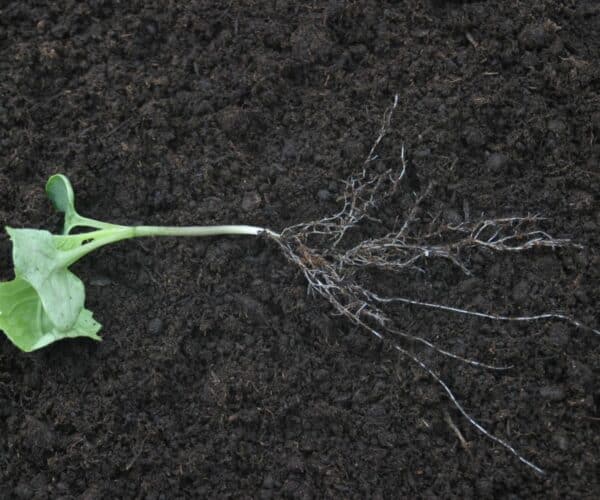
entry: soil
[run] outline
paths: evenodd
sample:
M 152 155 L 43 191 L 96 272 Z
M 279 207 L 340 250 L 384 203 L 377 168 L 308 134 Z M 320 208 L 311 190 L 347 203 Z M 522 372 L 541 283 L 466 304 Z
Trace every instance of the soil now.
M 535 313 L 560 310 L 597 327 L 600 274 L 600 65 L 600 7 L 596 1 L 357 1 L 123 2 L 106 0 L 41 2 L 0 1 L 0 224 L 58 230 L 60 223 L 42 192 L 47 176 L 60 170 L 72 179 L 82 214 L 118 223 L 175 224 L 245 223 L 278 229 L 335 212 L 346 177 L 359 168 L 377 134 L 384 109 L 399 95 L 393 129 L 380 148 L 381 161 L 393 166 L 404 143 L 412 169 L 399 197 L 380 209 L 387 220 L 401 214 L 402 200 L 435 181 L 427 208 L 447 221 L 537 213 L 548 218 L 541 226 L 555 236 L 571 238 L 585 247 L 509 255 L 473 254 L 471 278 L 443 264 L 378 282 L 382 292 L 500 313 Z M 458 353 L 485 361 L 514 364 L 509 373 L 491 373 L 417 351 L 451 385 L 468 412 L 548 472 L 541 478 L 468 424 L 425 371 L 335 315 L 325 301 L 308 295 L 301 273 L 267 240 L 241 237 L 199 240 L 164 239 L 127 242 L 96 252 L 74 267 L 87 285 L 87 305 L 104 326 L 102 343 L 84 340 L 63 341 L 27 356 L 0 338 L 0 497 L 29 499 L 316 498 L 480 497 L 593 498 L 600 496 L 600 341 L 594 334 L 552 321 L 514 325 L 477 321 L 417 308 L 397 310 L 399 325 Z M 0 237 L 0 279 L 11 279 L 10 241 Z

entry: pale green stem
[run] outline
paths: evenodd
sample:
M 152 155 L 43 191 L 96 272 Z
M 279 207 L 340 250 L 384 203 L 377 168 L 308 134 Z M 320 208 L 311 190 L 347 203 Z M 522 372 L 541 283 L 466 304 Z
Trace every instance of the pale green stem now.
M 226 235 L 251 235 L 256 236 L 265 233 L 274 238 L 280 238 L 279 234 L 265 228 L 243 225 L 224 225 L 220 226 L 186 226 L 182 227 L 172 226 L 119 226 L 70 236 L 70 238 L 78 238 L 81 242 L 90 241 L 65 253 L 64 261 L 67 267 L 89 253 L 105 245 L 128 239 L 139 237 L 167 236 L 198 237 Z
M 110 229 L 123 228 L 124 226 L 108 223 L 85 217 L 81 216 L 75 212 L 71 213 L 65 214 L 65 219 L 64 234 L 66 235 L 70 233 L 73 228 L 80 227 L 85 227 L 97 229 Z
M 183 227 L 171 226 L 141 226 L 133 227 L 134 231 L 135 237 L 158 236 L 172 236 L 195 237 L 226 235 L 252 235 L 257 236 L 263 233 L 267 233 L 272 236 L 278 237 L 279 235 L 267 229 L 255 226 L 241 225 L 223 225 L 219 226 L 187 226 Z
M 78 227 L 87 227 L 99 229 L 112 229 L 125 227 L 118 225 L 99 221 L 90 218 L 79 216 L 78 217 L 71 226 L 71 228 Z

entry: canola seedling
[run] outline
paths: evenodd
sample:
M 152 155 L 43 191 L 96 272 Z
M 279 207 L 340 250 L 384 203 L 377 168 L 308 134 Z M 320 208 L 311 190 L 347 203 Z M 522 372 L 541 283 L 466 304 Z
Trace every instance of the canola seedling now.
M 346 179 L 342 210 L 317 220 L 304 222 L 285 228 L 279 233 L 260 227 L 240 225 L 176 227 L 142 226 L 124 226 L 90 219 L 77 214 L 72 186 L 64 175 L 54 175 L 47 182 L 46 191 L 55 208 L 64 214 L 63 234 L 57 235 L 44 230 L 7 228 L 13 244 L 14 280 L 0 284 L 0 327 L 16 347 L 27 352 L 37 350 L 64 338 L 87 337 L 98 341 L 101 326 L 85 306 L 85 287 L 81 280 L 69 270 L 70 266 L 89 253 L 103 246 L 132 238 L 152 236 L 169 236 L 264 235 L 279 247 L 287 261 L 301 271 L 308 285 L 308 291 L 324 299 L 336 313 L 360 329 L 389 344 L 403 360 L 416 365 L 435 381 L 453 405 L 473 428 L 514 455 L 518 460 L 540 475 L 544 470 L 529 460 L 507 441 L 487 430 L 465 409 L 443 377 L 429 362 L 425 363 L 415 347 L 428 350 L 441 357 L 479 369 L 500 372 L 517 369 L 514 365 L 488 363 L 453 352 L 420 334 L 407 331 L 398 324 L 394 310 L 398 306 L 426 308 L 441 312 L 460 315 L 479 321 L 524 322 L 560 321 L 598 336 L 600 331 L 565 313 L 551 312 L 518 316 L 471 310 L 452 305 L 427 302 L 404 296 L 381 296 L 364 277 L 372 271 L 381 271 L 393 275 L 424 270 L 432 260 L 442 261 L 470 276 L 469 255 L 476 250 L 487 255 L 526 252 L 534 249 L 583 248 L 569 239 L 555 238 L 538 227 L 542 217 L 532 216 L 471 220 L 467 215 L 463 222 L 452 224 L 435 215 L 423 215 L 420 205 L 429 195 L 432 185 L 411 201 L 401 224 L 397 223 L 385 234 L 358 240 L 347 236 L 368 225 L 383 229 L 382 222 L 377 216 L 378 208 L 399 192 L 407 170 L 403 146 L 399 160 L 399 168 L 376 168 L 378 157 L 376 152 L 391 124 L 391 117 L 398 104 L 398 96 L 384 114 L 380 131 L 360 171 Z M 87 232 L 71 232 L 77 228 L 86 228 Z
M 63 234 L 57 235 L 45 230 L 6 228 L 13 246 L 14 279 L 0 284 L 0 327 L 15 346 L 26 352 L 33 351 L 65 338 L 86 337 L 96 340 L 102 340 L 98 335 L 101 325 L 94 319 L 91 311 L 85 308 L 85 286 L 69 267 L 91 252 L 106 245 L 133 238 L 155 236 L 176 236 L 195 237 L 225 235 L 260 235 L 266 233 L 274 237 L 278 235 L 265 228 L 243 225 L 172 227 L 152 226 L 125 226 L 104 222 L 81 216 L 75 209 L 75 197 L 70 181 L 63 174 L 56 174 L 49 178 L 46 187 L 46 193 L 56 209 L 64 214 L 64 225 Z M 72 235 L 73 229 L 82 227 L 90 230 Z

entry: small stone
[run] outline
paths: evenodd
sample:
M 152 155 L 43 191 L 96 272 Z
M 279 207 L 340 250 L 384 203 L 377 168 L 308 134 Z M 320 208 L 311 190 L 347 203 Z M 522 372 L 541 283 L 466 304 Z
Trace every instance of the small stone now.
M 157 34 L 158 30 L 158 24 L 153 20 L 147 20 L 144 27 L 146 31 L 149 35 L 154 36 Z
M 293 455 L 287 458 L 287 470 L 290 472 L 303 473 L 305 469 L 305 465 L 303 460 L 300 455 Z
M 592 113 L 591 119 L 591 123 L 592 125 L 595 130 L 600 131 L 600 111 L 595 111 L 597 112 Z
M 530 24 L 523 29 L 519 35 L 518 40 L 525 49 L 540 49 L 548 46 L 551 42 L 551 37 L 549 32 L 544 25 L 545 24 Z
M 351 137 L 347 137 L 342 147 L 343 157 L 352 161 L 354 161 L 358 158 L 363 158 L 365 151 L 362 142 Z
M 49 23 L 48 22 L 46 19 L 41 19 L 36 25 L 36 29 L 39 33 L 43 33 L 47 28 Z
M 90 283 L 93 286 L 103 287 L 108 286 L 112 284 L 112 280 L 109 278 L 105 276 L 96 276 L 91 278 Z
M 96 486 L 92 485 L 86 490 L 81 494 L 81 500 L 93 500 L 101 497 L 101 493 L 100 492 Z
M 529 68 L 534 68 L 539 63 L 539 59 L 535 53 L 531 52 L 526 52 L 522 58 L 521 61 L 522 65 Z
M 197 85 L 200 91 L 204 92 L 205 93 L 209 93 L 212 89 L 213 85 L 210 79 L 205 78 L 201 78 L 203 79 L 198 80 Z
M 565 397 L 565 393 L 564 389 L 558 386 L 545 386 L 540 388 L 539 392 L 542 397 L 548 400 L 557 402 L 563 400 Z
M 293 141 L 287 139 L 284 143 L 282 150 L 282 155 L 283 159 L 288 161 L 293 160 L 297 157 L 298 154 L 296 146 Z
M 24 445 L 27 449 L 34 450 L 48 451 L 54 448 L 56 441 L 56 436 L 51 427 L 46 423 L 33 417 L 25 417 Z
M 492 482 L 484 478 L 482 478 L 477 481 L 476 486 L 479 497 L 484 498 L 493 498 L 494 487 Z
M 579 384 L 585 388 L 589 388 L 593 387 L 594 383 L 594 373 L 592 369 L 588 366 L 581 362 L 577 361 L 572 361 L 568 366 L 568 376 L 576 380 L 578 384 Z
M 569 444 L 567 436 L 564 433 L 560 432 L 555 432 L 553 436 L 553 440 L 557 445 L 560 450 L 565 451 L 569 448 Z
M 163 321 L 159 318 L 154 318 L 149 322 L 147 327 L 148 331 L 149 334 L 154 335 L 158 335 L 162 332 L 163 328 Z
M 244 135 L 248 129 L 249 123 L 248 115 L 240 107 L 232 106 L 221 110 L 218 114 L 217 119 L 220 126 L 225 133 L 232 135 L 238 134 L 239 135 Z
M 552 54 L 556 56 L 560 55 L 560 54 L 564 49 L 564 44 L 560 38 L 556 38 L 552 44 L 551 45 L 549 49 Z
M 420 147 L 415 150 L 414 154 L 415 158 L 425 158 L 430 157 L 431 153 L 431 149 L 426 147 Z
M 290 36 L 289 40 L 293 57 L 297 60 L 308 63 L 325 62 L 329 60 L 334 50 L 335 45 L 329 37 L 328 31 L 317 23 L 303 25 L 302 23 Z
M 487 167 L 494 172 L 500 172 L 508 164 L 509 160 L 508 156 L 501 153 L 492 153 L 488 158 L 486 162 Z
M 241 295 L 237 297 L 237 298 L 241 308 L 247 317 L 251 320 L 255 320 L 259 322 L 263 322 L 267 320 L 265 318 L 266 316 L 265 311 L 263 305 L 257 300 L 253 298 L 249 295 Z
M 472 293 L 476 291 L 480 288 L 480 281 L 476 278 L 471 278 L 466 280 L 465 280 L 460 283 L 458 289 L 461 294 L 465 294 Z
M 196 107 L 196 113 L 200 116 L 202 116 L 210 113 L 213 111 L 213 107 L 210 101 L 208 100 L 203 100 L 199 102 L 199 103 Z
M 452 224 L 458 224 L 463 221 L 458 211 L 451 208 L 448 208 L 443 211 L 444 216 L 444 220 L 447 221 Z
M 585 290 L 581 289 L 577 289 L 573 294 L 581 304 L 587 305 L 590 303 L 590 299 L 588 294 L 587 294 Z
M 395 441 L 395 437 L 394 433 L 386 430 L 380 430 L 377 434 L 377 438 L 379 445 L 385 448 L 393 448 Z
M 33 489 L 29 485 L 26 480 L 22 480 L 16 487 L 14 491 L 15 496 L 20 499 L 28 499 L 33 498 Z
M 251 211 L 256 209 L 260 206 L 261 202 L 261 198 L 260 193 L 252 191 L 254 192 L 246 192 L 242 200 L 241 207 L 245 212 Z
M 150 276 L 146 270 L 142 269 L 141 269 L 138 274 L 137 279 L 137 284 L 143 286 L 148 285 L 151 281 Z
M 512 294 L 513 300 L 517 303 L 524 303 L 527 299 L 529 292 L 529 286 L 525 280 L 518 282 L 513 289 Z
M 331 198 L 332 197 L 330 192 L 326 189 L 322 189 L 318 191 L 317 196 L 319 200 L 325 202 L 330 200 Z
M 549 329 L 548 336 L 551 343 L 558 347 L 563 347 L 568 344 L 569 340 L 569 336 L 567 331 L 564 325 L 559 323 L 554 323 Z
M 563 121 L 556 119 L 549 121 L 547 126 L 548 130 L 557 134 L 563 133 L 566 129 L 566 125 Z
M 470 127 L 465 130 L 464 135 L 464 139 L 468 146 L 474 147 L 478 148 L 483 146 L 485 143 L 485 137 L 481 130 L 474 127 Z
M 274 485 L 274 480 L 272 475 L 268 473 L 264 476 L 262 486 L 266 489 L 272 489 Z

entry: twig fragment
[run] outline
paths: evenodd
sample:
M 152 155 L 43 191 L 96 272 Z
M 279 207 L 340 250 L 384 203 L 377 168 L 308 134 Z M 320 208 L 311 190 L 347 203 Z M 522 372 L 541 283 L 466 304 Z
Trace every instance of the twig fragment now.
M 467 453 L 471 454 L 470 447 L 469 443 L 466 440 L 452 419 L 450 415 L 447 410 L 444 410 L 444 419 L 448 425 L 457 437 L 462 447 Z

